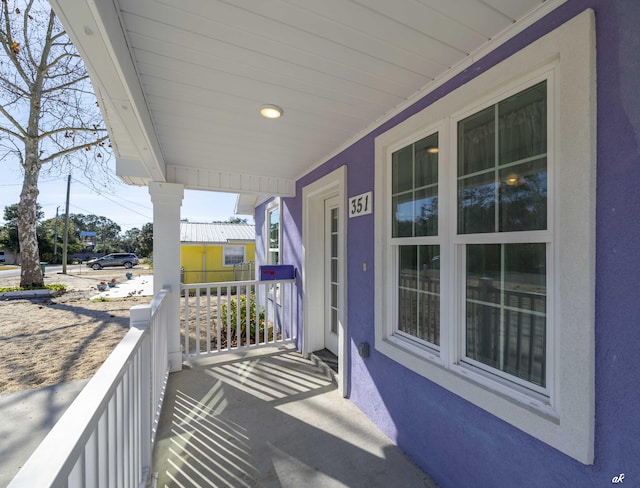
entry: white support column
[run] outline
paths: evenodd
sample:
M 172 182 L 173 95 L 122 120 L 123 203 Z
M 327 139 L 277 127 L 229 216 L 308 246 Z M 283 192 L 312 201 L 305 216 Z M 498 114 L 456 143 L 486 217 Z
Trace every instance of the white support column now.
M 167 343 L 168 349 L 168 358 L 170 362 L 170 372 L 180 371 L 182 364 L 182 354 L 180 340 L 180 209 L 184 192 L 184 185 L 159 182 L 150 182 L 149 191 L 153 205 L 153 227 L 154 295 L 158 294 L 163 287 L 169 287 L 171 291 L 167 297 L 168 317 Z

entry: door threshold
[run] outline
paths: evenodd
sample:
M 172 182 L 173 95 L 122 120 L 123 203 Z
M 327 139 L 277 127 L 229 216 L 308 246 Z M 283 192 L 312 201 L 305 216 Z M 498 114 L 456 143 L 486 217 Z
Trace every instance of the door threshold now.
M 326 348 L 321 350 L 312 352 L 310 356 L 312 361 L 319 367 L 323 370 L 326 375 L 331 378 L 333 382 L 337 385 L 338 363 L 338 357 Z

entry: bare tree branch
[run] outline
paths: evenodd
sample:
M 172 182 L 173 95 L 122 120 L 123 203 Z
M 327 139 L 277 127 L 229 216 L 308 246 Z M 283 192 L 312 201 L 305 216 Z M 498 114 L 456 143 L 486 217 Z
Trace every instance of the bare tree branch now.
M 10 16 L 9 11 L 8 2 L 3 1 L 3 14 L 5 18 L 5 31 L 0 31 L 0 35 L 2 38 L 2 44 L 5 52 L 15 68 L 27 85 L 30 85 L 30 79 L 24 71 L 22 66 L 17 58 L 16 48 L 17 44 L 14 44 L 14 39 L 11 30 Z
M 25 49 L 30 61 L 33 67 L 37 67 L 37 63 L 32 54 L 30 43 L 30 38 L 28 34 L 28 22 L 31 16 L 30 12 L 33 6 L 33 0 L 31 0 L 27 5 L 24 12 L 23 17 L 23 38 L 25 41 Z
M 63 59 L 67 58 L 71 58 L 75 57 L 73 54 L 69 53 L 62 53 L 62 54 L 53 60 L 50 64 L 45 67 L 47 70 L 56 65 Z
M 6 85 L 18 95 L 22 97 L 28 97 L 29 93 L 26 91 L 20 86 L 16 84 L 5 78 L 1 78 L 0 82 L 5 84 Z
M 63 150 L 53 154 L 45 158 L 40 160 L 43 165 L 54 160 L 61 157 L 74 152 L 85 149 L 89 146 L 97 144 L 104 141 L 108 139 L 108 135 L 103 137 L 95 140 L 89 144 L 85 143 L 81 145 L 77 145 Z
M 75 132 L 89 132 L 93 133 L 98 132 L 105 132 L 108 130 L 103 127 L 89 128 L 81 126 L 75 127 L 68 126 L 64 127 L 61 127 L 55 130 L 50 131 L 41 133 L 39 137 L 41 138 L 50 137 L 54 135 L 62 133 Z
M 17 129 L 22 133 L 20 134 L 15 133 L 15 137 L 20 138 L 18 139 L 23 140 L 27 135 L 26 130 L 22 126 L 11 114 L 7 112 L 4 105 L 0 105 L 0 113 L 6 117 L 14 126 Z M 7 133 L 14 134 L 10 129 L 0 126 L 0 130 L 1 130 Z
M 0 132 L 3 132 L 22 141 L 24 141 L 24 137 L 17 133 L 7 128 L 0 126 Z
M 86 75 L 81 78 L 75 79 L 63 84 L 54 86 L 49 88 L 42 91 L 42 94 L 46 94 L 52 92 L 64 90 L 82 81 L 88 80 L 90 76 Z

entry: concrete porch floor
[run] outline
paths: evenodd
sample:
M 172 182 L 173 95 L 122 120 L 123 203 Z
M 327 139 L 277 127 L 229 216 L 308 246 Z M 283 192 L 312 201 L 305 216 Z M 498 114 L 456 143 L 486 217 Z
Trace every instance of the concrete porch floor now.
M 227 355 L 187 365 L 183 371 L 170 375 L 153 455 L 153 471 L 157 473 L 157 487 L 391 487 L 438 487 L 431 479 L 411 461 L 350 402 L 340 397 L 335 386 L 320 368 L 292 348 L 281 347 Z

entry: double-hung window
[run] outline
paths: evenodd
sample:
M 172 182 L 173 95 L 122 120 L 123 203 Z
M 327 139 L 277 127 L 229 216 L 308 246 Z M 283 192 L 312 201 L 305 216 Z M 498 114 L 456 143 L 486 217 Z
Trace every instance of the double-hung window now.
M 396 251 L 397 263 L 397 323 L 395 332 L 398 336 L 437 349 L 440 341 L 440 248 L 438 234 L 438 133 L 434 132 L 393 152 L 391 166 L 392 219 L 391 224 L 392 241 Z
M 396 260 L 395 313 L 392 335 L 397 339 L 439 354 L 441 320 L 451 327 L 459 326 L 460 364 L 498 377 L 545 396 L 547 383 L 546 344 L 547 247 L 551 245 L 547 213 L 547 79 L 451 123 L 456 156 L 455 171 L 446 172 L 455 183 L 455 191 L 450 191 L 450 183 L 439 177 L 439 131 L 430 132 L 390 153 L 390 243 Z M 441 272 L 449 272 L 461 314 L 456 325 L 453 311 L 440 309 Z M 448 219 L 458 225 L 438 226 L 441 213 L 438 202 L 448 198 L 448 208 L 455 209 Z M 449 261 L 442 268 L 441 249 L 446 244 L 449 248 Z M 457 275 L 452 272 L 457 262 L 462 271 Z
M 462 271 L 455 285 L 458 295 L 464 298 L 459 308 L 463 310 L 461 335 L 464 339 L 462 362 L 547 396 L 547 249 L 552 245 L 548 219 L 547 124 L 547 79 L 464 118 L 455 125 L 457 146 L 456 199 L 457 227 L 454 240 Z
M 380 353 L 575 458 L 589 464 L 593 460 L 595 176 L 595 80 L 593 13 L 588 11 L 376 137 L 375 218 L 376 226 L 375 347 Z

